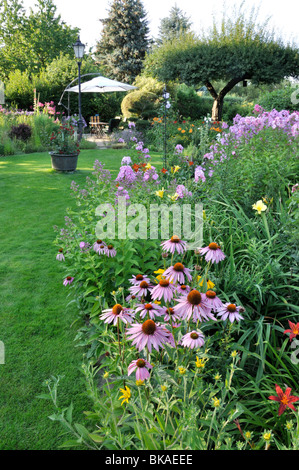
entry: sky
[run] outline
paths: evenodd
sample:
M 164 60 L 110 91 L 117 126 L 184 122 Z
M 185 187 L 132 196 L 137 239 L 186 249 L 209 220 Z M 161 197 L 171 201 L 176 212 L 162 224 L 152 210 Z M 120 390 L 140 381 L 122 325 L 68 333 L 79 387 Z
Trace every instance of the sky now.
M 203 27 L 204 31 L 212 25 L 213 13 L 223 11 L 223 0 L 144 0 L 142 2 L 146 12 L 150 30 L 150 36 L 157 37 L 161 19 L 167 17 L 172 7 L 176 5 L 189 18 L 192 23 L 192 28 L 195 32 L 199 32 Z M 93 47 L 100 38 L 101 30 L 102 29 L 100 20 L 108 16 L 109 8 L 112 0 L 54 0 L 54 3 L 57 7 L 57 11 L 61 16 L 62 20 L 71 26 L 80 28 L 81 32 L 81 41 L 89 47 Z M 250 10 L 252 6 L 259 6 L 259 17 L 261 23 L 268 17 L 271 16 L 269 26 L 274 27 L 278 34 L 286 40 L 294 40 L 299 44 L 299 30 L 298 26 L 299 12 L 299 4 L 298 0 L 283 0 L 283 2 L 276 2 L 273 0 L 245 0 L 244 6 Z M 230 8 L 235 4 L 235 0 L 225 0 L 225 10 L 230 12 Z M 23 0 L 25 8 L 33 7 L 37 0 Z M 216 14 L 216 18 L 219 18 L 219 14 Z

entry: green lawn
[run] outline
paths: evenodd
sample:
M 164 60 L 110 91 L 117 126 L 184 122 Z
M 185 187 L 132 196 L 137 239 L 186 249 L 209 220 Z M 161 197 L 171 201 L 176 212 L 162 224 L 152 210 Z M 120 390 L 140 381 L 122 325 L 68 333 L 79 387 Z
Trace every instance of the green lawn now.
M 67 291 L 62 283 L 63 279 L 56 256 L 57 250 L 53 243 L 55 236 L 53 225 L 63 227 L 66 207 L 71 207 L 74 203 L 70 195 L 70 185 L 73 180 L 83 186 L 86 176 L 90 175 L 94 161 L 98 158 L 116 177 L 122 157 L 131 153 L 127 150 L 83 150 L 79 156 L 78 171 L 73 174 L 60 174 L 53 171 L 48 153 L 43 153 L 0 158 L 0 232 L 1 242 L 0 265 L 0 339 L 5 345 L 5 365 L 0 365 L 0 450 L 26 449 L 35 450 L 57 449 L 62 442 L 59 424 L 49 421 L 48 416 L 54 412 L 51 403 L 37 398 L 39 394 L 47 392 L 42 383 L 52 375 L 65 375 L 60 387 L 59 406 L 66 406 L 73 400 L 76 415 L 81 422 L 81 413 L 89 407 L 84 388 L 83 377 L 80 372 L 83 350 L 75 347 L 74 338 L 77 330 L 70 327 L 76 316 L 75 306 L 67 307 Z M 152 163 L 158 163 L 159 157 L 155 156 Z

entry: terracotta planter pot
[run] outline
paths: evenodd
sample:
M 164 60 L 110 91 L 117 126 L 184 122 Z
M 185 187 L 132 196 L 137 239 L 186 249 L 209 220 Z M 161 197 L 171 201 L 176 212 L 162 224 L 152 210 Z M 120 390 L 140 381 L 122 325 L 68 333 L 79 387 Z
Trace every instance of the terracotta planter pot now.
M 75 171 L 77 167 L 78 156 L 77 152 L 76 154 L 58 154 L 54 152 L 48 152 L 51 156 L 52 168 L 57 171 L 66 172 L 70 172 Z

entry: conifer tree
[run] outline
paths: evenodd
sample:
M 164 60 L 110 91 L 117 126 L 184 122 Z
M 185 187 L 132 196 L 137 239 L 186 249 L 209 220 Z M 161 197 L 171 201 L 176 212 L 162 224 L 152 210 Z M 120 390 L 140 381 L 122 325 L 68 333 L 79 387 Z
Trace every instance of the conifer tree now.
M 137 75 L 141 72 L 145 55 L 148 49 L 149 42 L 148 37 L 149 32 L 148 23 L 143 5 L 140 0 L 114 0 L 110 6 L 110 10 L 107 18 L 100 20 L 103 26 L 101 38 L 97 44 L 96 51 L 96 59 L 101 68 L 104 68 L 106 75 L 113 79 L 125 82 L 132 83 Z
M 160 44 L 167 40 L 171 40 L 178 37 L 183 33 L 189 32 L 192 24 L 189 19 L 179 7 L 175 4 L 171 9 L 168 17 L 162 18 L 160 23 L 159 30 L 159 35 L 157 39 L 157 43 Z

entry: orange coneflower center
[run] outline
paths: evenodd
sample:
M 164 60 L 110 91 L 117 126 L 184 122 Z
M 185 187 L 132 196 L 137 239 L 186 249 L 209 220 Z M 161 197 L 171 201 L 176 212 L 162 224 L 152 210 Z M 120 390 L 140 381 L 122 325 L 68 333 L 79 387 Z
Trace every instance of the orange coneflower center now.
M 138 274 L 137 276 L 136 274 L 136 280 L 138 281 L 142 281 L 144 278 L 142 274 Z
M 216 250 L 220 248 L 218 244 L 213 242 L 209 244 L 209 248 L 212 250 Z
M 213 291 L 210 290 L 206 292 L 206 297 L 211 298 L 209 299 L 214 299 L 216 297 L 216 293 Z
M 184 265 L 180 263 L 176 263 L 173 268 L 175 269 L 173 270 L 180 272 L 184 271 Z
M 102 244 L 102 240 L 97 240 L 97 244 Z
M 144 360 L 142 359 L 138 359 L 136 363 L 137 367 L 142 368 L 144 368 L 146 364 Z
M 73 278 L 71 276 L 67 276 L 67 280 L 69 281 Z
M 100 249 L 103 249 L 104 247 L 104 245 L 100 245 Z M 109 247 L 108 246 L 108 248 L 109 248 Z
M 175 235 L 171 237 L 171 242 L 175 243 L 179 243 L 180 242 L 180 238 L 177 236 Z
M 181 290 L 186 290 L 187 288 L 187 286 L 186 285 L 182 285 L 180 286 Z
M 154 321 L 152 320 L 148 320 L 143 323 L 142 328 L 143 333 L 145 333 L 147 335 L 153 335 L 155 333 L 156 329 L 156 325 Z
M 159 282 L 159 285 L 162 287 L 168 287 L 169 285 L 169 281 L 165 279 L 161 279 Z
M 199 335 L 196 333 L 191 333 L 190 335 L 191 339 L 196 340 L 194 339 L 198 339 Z
M 173 315 L 175 313 L 173 308 L 167 308 L 167 312 L 169 315 Z
M 234 312 L 236 311 L 236 305 L 234 304 L 229 304 L 227 307 L 227 309 L 228 311 L 233 313 Z
M 140 287 L 143 288 L 148 288 L 149 286 L 147 282 L 146 281 L 142 281 L 140 284 Z
M 60 247 L 59 252 L 62 253 L 63 251 L 62 247 L 61 249 Z
M 197 290 L 193 290 L 188 294 L 187 299 L 192 305 L 199 305 L 201 301 L 201 295 Z
M 143 307 L 147 310 L 149 310 L 153 309 L 153 308 L 152 304 L 147 304 Z
M 123 308 L 120 304 L 116 304 L 112 309 L 112 313 L 115 315 L 119 315 L 122 312 Z
M 113 248 L 113 245 L 108 245 L 107 249 L 108 248 L 110 250 L 114 249 Z

